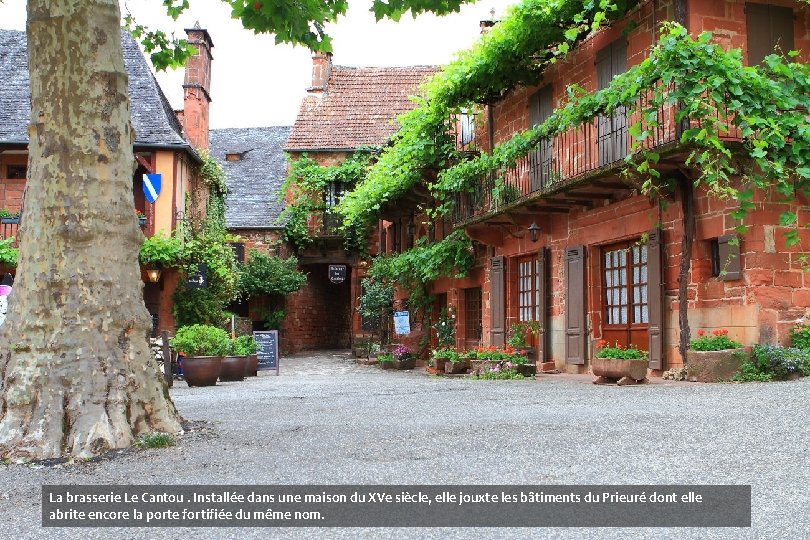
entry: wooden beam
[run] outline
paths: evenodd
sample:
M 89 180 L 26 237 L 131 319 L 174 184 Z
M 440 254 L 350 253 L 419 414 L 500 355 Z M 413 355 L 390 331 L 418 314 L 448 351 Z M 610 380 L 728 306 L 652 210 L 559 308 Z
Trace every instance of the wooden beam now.
M 572 198 L 597 199 L 610 199 L 614 197 L 614 194 L 609 192 L 593 192 L 591 191 L 587 192 L 567 191 L 563 193 L 565 197 Z
M 148 174 L 154 174 L 155 172 L 150 161 L 148 161 L 140 154 L 136 152 L 135 158 L 138 163 L 145 168 Z

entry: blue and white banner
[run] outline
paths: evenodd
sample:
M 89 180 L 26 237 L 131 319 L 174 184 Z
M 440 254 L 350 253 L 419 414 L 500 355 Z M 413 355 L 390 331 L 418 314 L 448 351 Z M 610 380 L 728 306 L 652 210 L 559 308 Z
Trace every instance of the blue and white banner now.
M 158 197 L 161 191 L 162 175 L 158 173 L 159 174 L 143 174 L 143 190 L 147 200 L 151 203 L 154 203 Z
M 410 334 L 411 331 L 408 311 L 394 311 L 394 319 L 395 333 L 398 335 L 405 335 Z

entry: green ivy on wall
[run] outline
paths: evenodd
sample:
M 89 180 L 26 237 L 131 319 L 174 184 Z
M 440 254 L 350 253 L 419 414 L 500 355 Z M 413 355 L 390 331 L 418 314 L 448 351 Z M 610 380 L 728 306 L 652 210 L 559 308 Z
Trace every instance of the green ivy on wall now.
M 324 194 L 331 184 L 341 184 L 347 189 L 351 189 L 365 178 L 370 167 L 374 154 L 368 149 L 363 149 L 351 155 L 340 164 L 332 166 L 322 166 L 304 153 L 298 160 L 291 160 L 290 172 L 281 189 L 280 197 L 288 197 L 289 201 L 279 218 L 280 222 L 285 223 L 284 239 L 299 249 L 307 247 L 315 240 L 309 225 L 310 216 L 314 213 L 320 214 L 328 210 L 325 203 Z M 353 229 L 344 229 L 343 233 L 348 245 L 357 246 L 364 245 Z

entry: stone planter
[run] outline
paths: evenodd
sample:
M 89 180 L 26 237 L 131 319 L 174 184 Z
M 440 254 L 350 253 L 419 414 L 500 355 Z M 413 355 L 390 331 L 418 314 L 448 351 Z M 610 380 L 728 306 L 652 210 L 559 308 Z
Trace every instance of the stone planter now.
M 718 351 L 687 351 L 687 380 L 697 382 L 717 382 L 731 380 L 738 371 L 749 352 L 747 348 L 738 348 Z
M 591 364 L 592 373 L 597 377 L 593 384 L 606 384 L 616 382 L 621 385 L 628 384 L 635 384 L 646 380 L 648 364 L 648 360 L 628 359 L 593 358 Z
M 392 363 L 393 365 L 393 369 L 402 370 L 413 370 L 416 366 L 416 358 L 407 358 L 400 360 L 395 359 Z
M 381 368 L 385 370 L 390 369 L 395 369 L 393 361 L 380 361 L 379 364 Z
M 223 358 L 223 359 L 219 376 L 219 380 L 225 382 L 234 382 L 244 380 L 247 360 L 248 356 L 228 356 Z
M 470 368 L 474 374 L 479 374 L 486 370 L 486 368 L 491 367 L 498 363 L 490 360 L 476 359 L 470 359 L 468 361 Z
M 459 361 L 453 362 L 448 360 L 445 364 L 445 374 L 456 374 L 465 373 L 469 367 L 469 359 L 460 359 Z
M 257 376 L 258 366 L 258 358 L 256 354 L 248 355 L 245 364 L 245 371 L 244 373 L 245 377 L 253 377 Z
M 434 357 L 433 361 L 436 372 L 439 372 L 444 373 L 446 363 L 447 363 L 448 359 L 447 358 L 435 359 Z
M 215 386 L 220 373 L 223 358 L 219 356 L 206 356 L 196 357 L 188 356 L 182 358 L 182 367 L 185 380 L 190 387 L 195 386 Z
M 519 364 L 515 365 L 516 371 L 526 377 L 532 377 L 536 376 L 537 371 L 536 364 L 532 363 L 525 364 Z

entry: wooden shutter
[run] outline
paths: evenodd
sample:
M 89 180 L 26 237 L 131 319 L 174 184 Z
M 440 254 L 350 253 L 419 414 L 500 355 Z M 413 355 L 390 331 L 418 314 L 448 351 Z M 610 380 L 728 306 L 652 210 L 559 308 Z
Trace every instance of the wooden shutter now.
M 505 291 L 504 256 L 491 257 L 490 276 L 490 344 L 496 346 L 503 346 L 505 342 Z
M 566 297 L 565 314 L 566 330 L 566 362 L 570 364 L 581 365 L 585 364 L 586 354 L 585 289 L 584 246 L 578 246 L 567 248 L 565 254 L 565 279 Z
M 627 117 L 627 112 L 625 107 L 618 107 L 612 116 L 612 136 L 613 161 L 622 159 L 628 155 L 629 151 Z M 612 71 L 611 79 L 614 77 L 627 71 L 627 41 L 623 38 L 611 43 Z
M 649 233 L 648 246 L 648 261 L 647 265 L 648 279 L 647 287 L 649 316 L 648 323 L 649 349 L 649 368 L 654 369 L 664 369 L 663 353 L 664 289 L 662 265 L 663 265 L 663 252 L 662 231 L 655 229 Z
M 551 333 L 549 316 L 550 308 L 550 292 L 549 287 L 550 283 L 549 274 L 549 250 L 545 247 L 541 247 L 538 253 L 537 265 L 538 277 L 538 310 L 539 314 L 538 321 L 540 325 L 539 333 L 537 337 L 537 347 L 538 351 L 537 358 L 540 362 L 547 362 L 550 356 L 550 337 Z
M 235 260 L 239 263 L 245 263 L 245 247 L 244 243 L 230 243 L 230 247 L 231 247 L 234 253 Z
M 795 48 L 794 31 L 794 15 L 793 8 L 752 3 L 746 3 L 748 59 L 749 65 L 756 65 L 762 62 L 765 56 L 774 53 L 777 45 L 784 54 Z
M 718 260 L 720 272 L 717 279 L 727 281 L 741 279 L 741 267 L 739 241 L 735 235 L 726 235 L 717 238 L 718 249 Z
M 612 132 L 612 125 L 610 116 L 600 115 L 597 120 L 598 124 L 597 143 L 598 143 L 599 165 L 604 165 L 612 162 L 612 148 L 611 144 Z M 597 90 L 602 90 L 608 86 L 613 76 L 612 71 L 612 63 L 611 46 L 598 50 L 596 60 Z
M 536 191 L 546 186 L 550 177 L 550 169 L 552 161 L 552 138 L 547 138 L 540 141 L 536 149 L 530 154 L 531 164 L 531 190 Z M 553 111 L 553 91 L 550 85 L 539 90 L 529 98 L 529 115 L 530 127 L 541 124 L 549 118 Z

